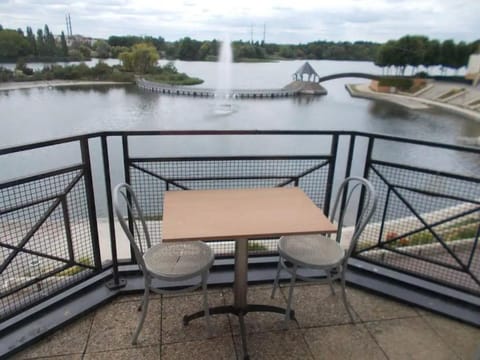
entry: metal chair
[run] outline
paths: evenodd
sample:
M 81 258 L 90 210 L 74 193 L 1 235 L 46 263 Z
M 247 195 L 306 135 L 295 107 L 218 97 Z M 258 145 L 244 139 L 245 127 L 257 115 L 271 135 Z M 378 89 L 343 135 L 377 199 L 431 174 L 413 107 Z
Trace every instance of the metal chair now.
M 363 230 L 375 211 L 376 205 L 376 199 L 375 192 L 371 183 L 361 177 L 350 177 L 343 181 L 338 191 L 330 218 L 333 223 L 338 214 L 337 231 L 334 240 L 330 236 L 321 234 L 286 236 L 280 237 L 278 245 L 279 259 L 276 276 L 273 287 L 271 297 L 274 297 L 279 281 L 279 276 L 282 268 L 291 274 L 285 321 L 286 326 L 290 317 L 294 287 L 297 278 L 305 281 L 328 282 L 333 295 L 335 292 L 332 281 L 340 279 L 341 285 L 342 299 L 350 319 L 354 322 L 352 314 L 347 303 L 345 288 L 345 276 L 348 260 Z M 353 193 L 363 194 L 363 204 L 353 230 L 353 234 L 349 245 L 346 251 L 340 246 L 345 215 L 352 201 Z M 297 273 L 302 269 L 317 270 L 324 272 L 325 278 L 316 278 Z
M 148 307 L 150 291 L 161 294 L 187 292 L 202 287 L 203 295 L 203 304 L 208 333 L 211 334 L 207 296 L 207 282 L 210 268 L 214 260 L 214 253 L 208 245 L 199 241 L 176 243 L 162 243 L 152 246 L 145 218 L 132 188 L 127 184 L 118 184 L 114 190 L 114 206 L 116 215 L 130 242 L 136 260 L 143 274 L 144 280 L 144 295 L 138 310 L 142 312 L 135 332 L 132 339 L 132 344 L 136 344 L 145 319 Z M 199 282 L 179 290 L 165 290 L 153 287 L 152 280 L 157 279 L 163 281 L 178 282 L 190 280 L 198 277 Z M 131 229 L 123 214 L 125 204 L 132 223 Z

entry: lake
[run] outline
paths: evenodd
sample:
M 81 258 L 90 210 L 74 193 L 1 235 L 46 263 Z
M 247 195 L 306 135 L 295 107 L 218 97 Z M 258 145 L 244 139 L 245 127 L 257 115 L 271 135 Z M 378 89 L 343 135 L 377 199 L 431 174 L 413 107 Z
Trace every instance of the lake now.
M 350 78 L 330 81 L 321 84 L 329 91 L 327 96 L 266 99 L 241 99 L 233 101 L 234 113 L 221 116 L 214 114 L 216 99 L 173 96 L 142 91 L 135 86 L 103 86 L 31 89 L 0 92 L 1 125 L 0 146 L 4 147 L 104 130 L 193 130 L 198 129 L 233 130 L 255 129 L 272 130 L 354 130 L 460 145 L 459 137 L 480 136 L 480 123 L 438 110 L 413 111 L 388 103 L 350 97 L 345 88 L 346 83 L 365 83 L 366 79 Z M 160 147 L 158 139 L 151 139 L 140 145 L 151 155 L 209 155 L 276 154 L 281 146 L 283 153 L 309 154 L 319 150 L 318 138 L 307 142 L 304 137 L 294 137 L 253 146 L 229 139 L 216 137 L 214 142 L 209 139 L 189 139 L 188 143 L 166 138 Z M 79 159 L 78 144 L 57 146 L 53 149 L 43 149 L 0 158 L 0 180 L 9 179 L 68 164 L 74 159 Z M 232 88 L 281 88 L 290 82 L 294 73 L 305 61 L 282 61 L 273 63 L 232 63 Z M 457 154 L 436 155 L 426 155 L 429 165 L 434 163 L 436 169 L 476 175 L 480 174 L 480 164 L 476 156 L 461 156 Z M 363 72 L 381 74 L 381 69 L 369 62 L 309 61 L 320 76 L 343 72 Z M 217 82 L 217 64 L 210 62 L 190 62 L 176 61 L 175 65 L 179 71 L 201 78 L 206 82 L 196 87 L 215 87 Z M 400 149 L 387 147 L 383 151 L 392 158 L 409 158 L 413 165 L 422 149 L 407 148 Z M 114 183 L 122 180 L 122 164 L 113 164 Z M 121 152 L 120 143 L 114 141 L 111 145 L 114 158 Z M 102 170 L 99 156 L 93 163 L 94 169 Z M 423 157 L 419 161 L 420 166 L 426 163 Z M 98 144 L 93 143 L 94 151 L 98 151 Z M 96 184 L 102 184 L 102 180 L 96 180 Z

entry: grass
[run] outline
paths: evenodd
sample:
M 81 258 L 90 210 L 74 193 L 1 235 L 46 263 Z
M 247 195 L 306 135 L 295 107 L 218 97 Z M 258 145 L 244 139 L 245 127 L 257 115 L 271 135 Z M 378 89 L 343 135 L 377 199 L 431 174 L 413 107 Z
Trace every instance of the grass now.
M 451 242 L 475 237 L 477 233 L 479 224 L 478 223 L 478 219 L 469 219 L 464 221 L 437 231 L 437 234 L 446 242 Z M 390 243 L 389 246 L 394 247 L 399 247 L 421 245 L 436 243 L 438 241 L 431 232 L 427 230 L 423 230 L 408 237 L 400 237 L 400 235 L 392 231 L 388 233 L 385 238 L 386 241 L 399 237 L 401 238 Z
M 450 97 L 456 94 L 464 91 L 466 89 L 462 88 L 454 88 L 452 89 L 438 97 L 438 99 L 442 100 Z
M 263 245 L 256 242 L 251 242 L 251 240 L 248 244 L 248 251 L 264 251 L 268 250 L 266 246 Z
M 86 267 L 75 265 L 55 275 L 58 276 L 62 276 L 60 277 L 67 276 L 72 276 L 85 270 L 86 270 Z M 90 258 L 88 257 L 81 257 L 77 262 L 86 266 L 92 266 L 92 262 Z

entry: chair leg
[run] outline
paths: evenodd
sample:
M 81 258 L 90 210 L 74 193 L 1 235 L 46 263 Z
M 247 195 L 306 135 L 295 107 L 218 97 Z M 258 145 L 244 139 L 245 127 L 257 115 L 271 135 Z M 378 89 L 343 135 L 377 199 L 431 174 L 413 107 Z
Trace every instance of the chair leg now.
M 345 273 L 343 268 L 342 270 L 341 283 L 342 295 L 342 299 L 347 312 L 350 318 L 352 323 L 355 323 L 354 318 L 349 307 L 347 300 L 345 288 Z
M 298 266 L 294 264 L 293 268 L 292 275 L 290 283 L 289 292 L 287 303 L 287 306 L 285 316 L 285 327 L 287 327 L 288 326 L 288 322 L 290 319 L 291 306 L 292 302 L 293 294 L 293 290 L 295 285 L 297 272 Z
M 331 273 L 330 274 L 331 269 L 326 269 L 325 271 L 331 291 L 332 295 L 335 295 L 335 289 L 334 289 L 332 280 Z
M 210 321 L 210 315 L 207 294 L 207 285 L 209 273 L 208 269 L 206 272 L 202 274 L 202 284 L 203 298 L 203 302 L 205 317 L 207 327 L 207 331 L 208 337 L 212 337 L 212 333 Z
M 149 298 L 150 288 L 146 286 L 144 294 L 144 298 L 141 305 L 142 311 L 139 322 L 137 326 L 137 328 L 132 339 L 132 345 L 136 345 L 137 344 L 137 340 L 144 323 L 146 316 L 148 308 Z
M 282 266 L 281 263 L 281 259 L 279 256 L 279 261 L 278 261 L 276 277 L 275 278 L 271 295 L 272 300 L 273 299 L 275 295 L 276 290 L 278 286 L 279 281 L 279 277 L 281 270 Z

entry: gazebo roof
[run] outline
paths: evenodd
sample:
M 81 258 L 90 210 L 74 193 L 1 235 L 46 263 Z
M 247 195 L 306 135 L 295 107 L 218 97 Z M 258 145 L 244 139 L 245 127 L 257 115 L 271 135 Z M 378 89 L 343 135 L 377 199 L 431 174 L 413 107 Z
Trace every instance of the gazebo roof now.
M 314 75 L 318 77 L 319 77 L 315 70 L 313 68 L 309 63 L 307 60 L 297 71 L 296 71 L 294 75 L 301 75 L 306 74 L 310 76 L 310 75 Z

